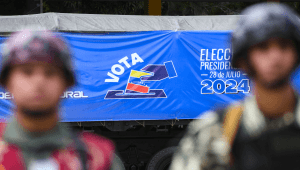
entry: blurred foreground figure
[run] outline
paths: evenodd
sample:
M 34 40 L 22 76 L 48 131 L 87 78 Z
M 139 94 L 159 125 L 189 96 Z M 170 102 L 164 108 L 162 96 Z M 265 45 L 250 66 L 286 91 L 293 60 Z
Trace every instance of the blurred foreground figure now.
M 89 133 L 81 133 L 77 134 L 59 123 L 59 107 L 60 97 L 66 89 L 75 84 L 75 78 L 72 67 L 69 51 L 63 39 L 57 34 L 47 31 L 31 32 L 33 31 L 25 30 L 13 34 L 7 39 L 3 48 L 0 78 L 0 83 L 7 90 L 12 93 L 15 106 L 11 120 L 8 124 L 1 124 L 0 132 L 1 136 L 0 153 L 0 169 L 13 170 L 26 169 L 30 170 L 45 169 L 58 170 L 62 169 L 69 170 L 77 169 L 102 170 L 116 169 L 122 167 L 121 162 L 116 162 L 114 158 L 114 144 L 108 139 Z
M 283 4 L 269 3 L 263 3 L 251 6 L 244 10 L 236 28 L 231 35 L 231 39 L 233 51 L 232 62 L 233 67 L 241 69 L 248 74 L 252 81 L 252 94 L 238 103 L 233 104 L 226 108 L 215 111 L 210 111 L 204 114 L 204 119 L 200 119 L 193 121 L 190 125 L 187 133 L 180 143 L 178 150 L 173 159 L 170 170 L 198 170 L 202 169 L 209 170 L 236 169 L 259 170 L 300 169 L 300 108 L 299 97 L 294 90 L 290 81 L 290 76 L 299 64 L 300 25 L 298 16 L 293 10 Z

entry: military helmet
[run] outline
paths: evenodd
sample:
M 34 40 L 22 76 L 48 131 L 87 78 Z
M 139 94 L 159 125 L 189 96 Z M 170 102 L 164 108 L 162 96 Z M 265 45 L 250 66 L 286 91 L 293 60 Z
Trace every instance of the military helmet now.
M 13 33 L 4 43 L 2 50 L 2 59 L 0 73 L 0 84 L 4 85 L 8 75 L 9 69 L 12 65 L 18 64 L 22 64 L 27 63 L 31 61 L 41 61 L 51 63 L 59 67 L 63 68 L 69 87 L 75 84 L 75 76 L 73 70 L 70 52 L 66 43 L 64 39 L 57 33 L 45 30 L 43 31 L 37 31 L 23 30 L 18 32 Z
M 246 58 L 248 49 L 251 46 L 267 40 L 271 38 L 276 37 L 292 39 L 298 44 L 300 44 L 300 22 L 299 17 L 294 10 L 286 5 L 278 3 L 260 3 L 249 7 L 242 11 L 241 16 L 237 23 L 235 30 L 231 33 L 232 57 L 231 63 L 234 68 L 238 68 L 237 61 L 242 57 Z

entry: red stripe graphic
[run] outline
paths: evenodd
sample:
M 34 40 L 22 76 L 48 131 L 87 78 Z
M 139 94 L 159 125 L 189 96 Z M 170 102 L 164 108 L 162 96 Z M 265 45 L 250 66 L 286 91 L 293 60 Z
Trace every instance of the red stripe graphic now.
M 127 88 L 125 89 L 129 90 L 143 93 L 148 93 L 149 89 L 150 88 L 145 86 L 133 84 L 132 83 L 128 83 Z

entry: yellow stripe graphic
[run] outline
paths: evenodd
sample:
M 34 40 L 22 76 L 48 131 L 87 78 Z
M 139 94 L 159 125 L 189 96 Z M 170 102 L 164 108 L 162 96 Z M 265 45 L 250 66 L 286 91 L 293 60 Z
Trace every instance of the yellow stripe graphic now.
M 133 77 L 140 78 L 142 76 L 151 75 L 153 74 L 138 71 L 132 70 L 131 71 L 130 76 Z

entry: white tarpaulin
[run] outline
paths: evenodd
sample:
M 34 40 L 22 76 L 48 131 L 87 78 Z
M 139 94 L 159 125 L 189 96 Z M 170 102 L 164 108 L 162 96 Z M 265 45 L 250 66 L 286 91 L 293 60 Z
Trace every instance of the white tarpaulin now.
M 115 15 L 93 14 L 77 14 L 55 13 L 44 13 L 42 14 L 11 16 L 0 16 L 0 32 L 4 33 L 17 31 L 26 28 L 30 28 L 36 30 L 45 29 L 57 31 L 92 32 L 116 32 L 144 31 L 167 30 L 230 30 L 234 29 L 235 24 L 240 15 L 225 15 L 203 16 L 156 16 L 134 15 Z

